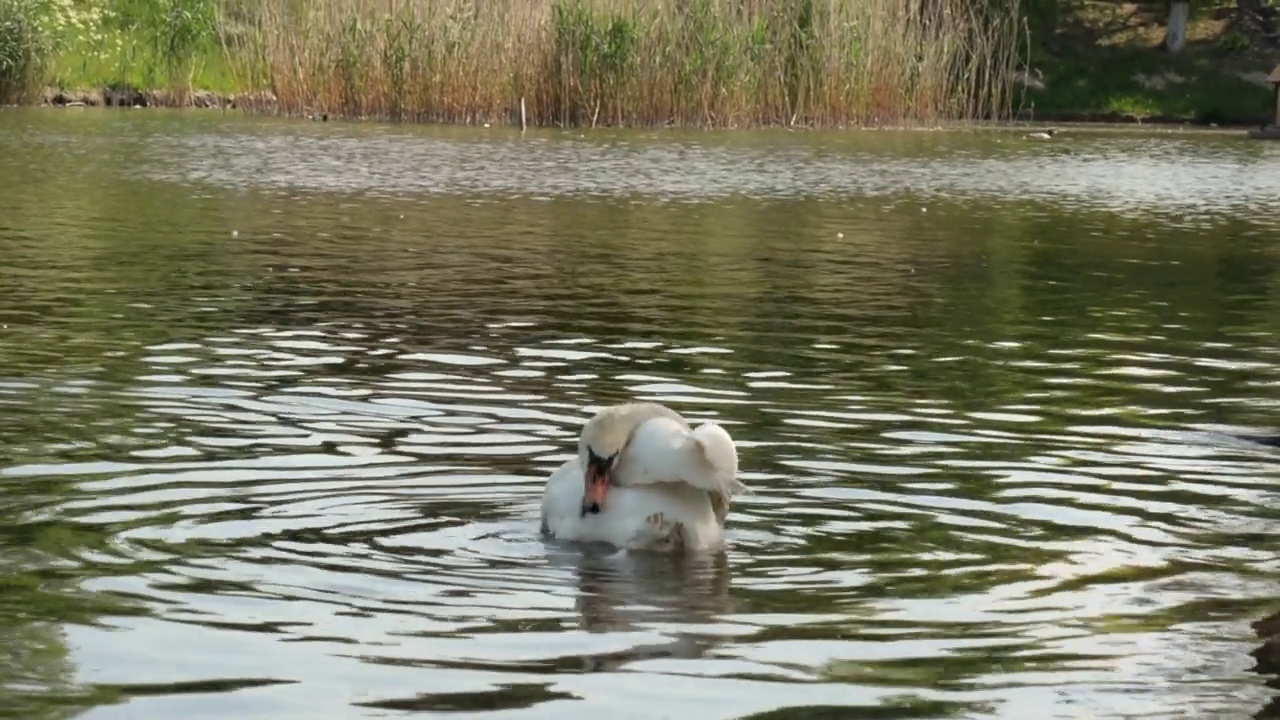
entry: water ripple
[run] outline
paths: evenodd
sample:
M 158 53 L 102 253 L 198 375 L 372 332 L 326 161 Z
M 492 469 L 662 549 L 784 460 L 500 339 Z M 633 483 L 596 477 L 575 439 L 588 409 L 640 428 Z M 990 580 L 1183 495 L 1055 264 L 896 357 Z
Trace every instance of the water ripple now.
M 20 135 L 48 141 L 9 149 L 25 162 L 147 145 L 132 169 L 69 164 L 59 180 L 0 178 L 0 208 L 16 270 L 0 278 L 0 475 L 1 663 L 0 700 L 42 719 L 262 715 L 279 718 L 445 711 L 519 718 L 602 712 L 625 716 L 813 717 L 823 712 L 899 717 L 1057 718 L 1227 716 L 1263 705 L 1267 690 L 1247 672 L 1247 622 L 1274 602 L 1280 577 L 1274 387 L 1280 384 L 1280 259 L 1268 237 L 1272 151 L 1219 138 L 1080 136 L 1041 150 L 945 135 L 888 150 L 862 141 L 529 136 L 521 139 L 232 121 L 108 117 L 92 130 L 54 125 Z M 670 560 L 560 547 L 537 537 L 538 500 L 547 474 L 572 453 L 580 423 L 600 406 L 635 397 L 667 403 L 694 419 L 717 419 L 739 439 L 748 494 L 734 508 L 726 553 Z
M 504 129 L 472 130 L 330 124 L 310 127 L 244 119 L 211 125 L 153 123 L 146 134 L 146 154 L 158 162 L 137 167 L 146 177 L 220 187 L 272 189 L 301 200 L 315 192 L 357 193 L 377 197 L 400 194 L 460 196 L 477 207 L 514 196 L 550 201 L 562 197 L 693 202 L 739 197 L 762 199 L 882 197 L 896 204 L 903 193 L 934 201 L 963 197 L 986 202 L 1013 199 L 1057 202 L 1118 212 L 1166 211 L 1179 226 L 1211 229 L 1216 221 L 1205 213 L 1278 207 L 1280 155 L 1271 147 L 1244 139 L 1242 133 L 1097 131 L 1085 128 L 1069 129 L 1050 145 L 1028 142 L 1015 133 L 995 131 L 915 133 L 873 132 L 634 133 L 537 131 L 523 135 Z M 79 128 L 63 132 L 44 126 L 22 134 L 26 141 L 55 147 L 75 142 Z M 359 232 L 358 226 L 340 226 L 330 232 Z

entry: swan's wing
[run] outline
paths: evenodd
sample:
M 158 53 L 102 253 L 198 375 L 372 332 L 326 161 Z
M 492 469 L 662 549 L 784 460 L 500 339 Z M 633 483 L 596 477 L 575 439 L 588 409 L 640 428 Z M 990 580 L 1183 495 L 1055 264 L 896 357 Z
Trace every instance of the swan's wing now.
M 682 482 L 712 494 L 714 503 L 718 494 L 726 510 L 729 498 L 748 489 L 737 478 L 737 453 L 730 436 L 718 425 L 707 423 L 690 432 L 680 423 L 664 416 L 645 421 L 635 431 L 616 469 L 615 481 L 622 485 L 640 485 L 658 483 Z
M 719 424 L 705 423 L 694 430 L 691 436 L 701 449 L 709 465 L 715 468 L 722 479 L 715 488 L 709 490 L 710 500 L 718 523 L 723 526 L 727 516 L 731 500 L 734 495 L 749 492 L 749 488 L 737 479 L 738 462 L 736 448 L 729 434 Z

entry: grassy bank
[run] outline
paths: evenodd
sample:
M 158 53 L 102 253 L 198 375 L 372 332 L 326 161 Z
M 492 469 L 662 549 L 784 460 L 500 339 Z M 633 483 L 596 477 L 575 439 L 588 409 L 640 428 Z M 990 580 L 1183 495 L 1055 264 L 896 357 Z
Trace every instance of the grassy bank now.
M 1163 48 L 1168 10 L 1164 2 L 1115 2 L 1111 0 L 1075 0 L 1068 2 L 1037 0 L 1048 15 L 1029 14 L 1034 33 L 1030 62 L 1033 78 L 1021 99 L 1020 117 L 1042 120 L 1161 121 L 1236 124 L 1252 124 L 1274 117 L 1273 97 L 1264 78 L 1280 60 L 1280 49 L 1274 37 L 1275 23 L 1241 11 L 1236 0 L 1194 2 L 1184 50 L 1173 54 Z
M 219 39 L 217 4 L 205 0 L 0 0 L 0 102 L 28 102 L 40 97 L 44 88 L 164 90 L 178 99 L 191 88 L 225 93 L 240 90 Z
M 0 102 L 79 101 L 89 104 L 220 104 L 236 96 L 267 112 L 430 121 L 516 123 L 522 98 L 529 125 L 717 126 L 910 124 L 984 119 L 1189 121 L 1252 124 L 1270 116 L 1271 96 L 1262 79 L 1280 57 L 1278 41 L 1240 23 L 1236 0 L 1197 1 L 1185 52 L 1171 55 L 1162 48 L 1167 10 L 1163 2 L 1121 3 L 1104 0 L 132 0 L 0 0 Z
M 1020 48 L 1018 0 L 902 2 L 898 0 L 493 0 L 486 2 L 454 0 L 277 0 L 0 0 L 0 16 L 23 18 L 12 30 L 0 30 L 0 55 L 31 59 L 9 64 L 0 91 L 8 100 L 29 99 L 43 86 L 199 89 L 232 92 L 271 91 L 283 112 L 455 122 L 505 122 L 513 120 L 522 97 L 529 122 L 536 125 L 733 126 L 788 124 L 832 125 L 997 118 L 1009 114 Z

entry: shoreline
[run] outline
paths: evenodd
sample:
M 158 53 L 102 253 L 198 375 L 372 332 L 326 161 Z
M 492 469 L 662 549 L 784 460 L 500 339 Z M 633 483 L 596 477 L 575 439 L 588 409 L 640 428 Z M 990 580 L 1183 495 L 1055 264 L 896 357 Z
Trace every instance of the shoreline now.
M 238 110 L 271 116 L 354 122 L 389 122 L 407 124 L 437 124 L 461 126 L 519 126 L 518 120 L 510 122 L 511 118 L 477 118 L 470 122 L 445 121 L 426 118 L 350 117 L 320 110 L 295 113 L 284 109 L 270 90 L 235 93 L 226 93 L 195 89 L 187 91 L 109 87 L 78 89 L 47 87 L 32 101 L 12 106 L 71 108 L 80 107 Z M 1181 128 L 1201 130 L 1243 130 L 1258 127 L 1259 121 L 1234 119 L 1212 122 L 1174 115 L 1140 116 L 1121 112 L 1082 111 L 1039 112 L 1017 111 L 1006 120 L 904 123 L 879 125 L 848 125 L 768 124 L 745 126 L 659 125 L 630 128 L 638 130 L 669 128 L 715 130 L 785 129 L 804 130 L 892 129 L 1007 128 L 1058 125 L 1074 126 L 1079 128 L 1102 127 L 1124 128 L 1145 127 L 1168 129 Z M 563 129 L 589 129 L 588 125 L 557 125 L 544 127 Z M 599 125 L 599 129 L 626 129 L 627 126 Z
M 278 105 L 275 96 L 268 91 L 241 93 L 222 93 L 196 89 L 185 91 L 166 89 L 139 90 L 131 87 L 106 87 L 86 89 L 68 89 L 49 87 L 42 90 L 35 102 L 19 103 L 18 107 L 79 107 L 231 109 L 275 109 Z

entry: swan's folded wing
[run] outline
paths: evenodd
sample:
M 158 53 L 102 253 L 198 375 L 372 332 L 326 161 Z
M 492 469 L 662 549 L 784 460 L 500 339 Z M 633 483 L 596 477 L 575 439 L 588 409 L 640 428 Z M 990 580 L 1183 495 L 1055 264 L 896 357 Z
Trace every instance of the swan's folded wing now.
M 714 491 L 724 493 L 730 496 L 748 492 L 748 488 L 737 479 L 738 469 L 738 459 L 735 445 L 731 437 L 723 427 L 714 423 L 705 423 L 692 431 L 691 436 L 697 444 L 708 467 L 712 469 L 717 478 Z
M 617 468 L 615 481 L 622 485 L 639 485 L 657 483 L 682 482 L 716 495 L 723 495 L 726 503 L 729 498 L 748 489 L 736 478 L 737 456 L 731 438 L 720 426 L 708 422 L 691 433 L 677 423 L 667 418 L 654 418 L 638 426 Z

